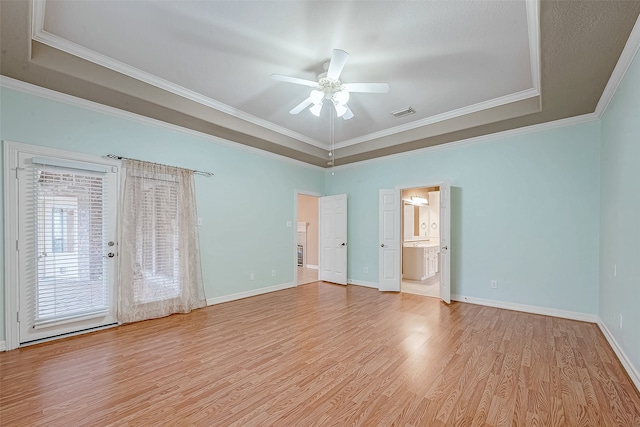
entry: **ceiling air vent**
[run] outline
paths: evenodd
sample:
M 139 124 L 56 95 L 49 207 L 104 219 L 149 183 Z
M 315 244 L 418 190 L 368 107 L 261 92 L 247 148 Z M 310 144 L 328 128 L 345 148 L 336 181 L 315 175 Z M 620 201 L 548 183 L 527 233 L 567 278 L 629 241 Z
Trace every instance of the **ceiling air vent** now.
M 391 113 L 394 117 L 400 118 L 413 114 L 416 112 L 412 107 L 405 107 L 405 108 L 395 111 Z

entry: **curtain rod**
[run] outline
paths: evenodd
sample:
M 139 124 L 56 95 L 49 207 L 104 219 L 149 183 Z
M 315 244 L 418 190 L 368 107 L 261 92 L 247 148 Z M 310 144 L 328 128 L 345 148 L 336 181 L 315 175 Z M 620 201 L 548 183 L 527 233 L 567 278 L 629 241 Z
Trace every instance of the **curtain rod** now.
M 126 157 L 116 155 L 112 154 L 109 154 L 104 157 L 117 160 L 138 160 Z M 191 170 L 194 174 L 201 175 L 206 177 L 210 177 L 214 176 L 214 174 L 210 172 L 195 170 Z M 151 162 L 146 162 L 149 163 L 153 163 Z M 157 164 L 159 163 L 154 163 Z M 161 165 L 164 166 L 166 165 Z

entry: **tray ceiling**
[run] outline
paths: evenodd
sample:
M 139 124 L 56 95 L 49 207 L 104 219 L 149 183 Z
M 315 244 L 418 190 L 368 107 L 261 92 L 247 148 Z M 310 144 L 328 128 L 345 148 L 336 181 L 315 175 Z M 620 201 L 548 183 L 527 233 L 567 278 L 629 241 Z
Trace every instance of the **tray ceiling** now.
M 337 164 L 404 151 L 512 128 L 593 112 L 640 10 L 638 2 L 456 1 L 391 2 L 169 1 L 45 1 L 33 2 L 30 15 L 27 2 L 2 2 L 2 74 L 143 115 L 325 167 L 333 134 Z M 295 116 L 288 111 L 309 95 L 310 88 L 276 81 L 268 76 L 275 73 L 316 81 L 335 47 L 351 54 L 340 79 L 344 82 L 389 82 L 389 94 L 352 93 L 349 104 L 356 117 L 346 121 L 336 118 L 332 134 L 328 107 L 318 118 L 306 110 Z M 31 34 L 15 28 L 15 19 L 32 20 Z M 410 106 L 417 113 L 401 118 L 393 117 L 392 112 Z M 26 36 L 30 49 L 16 47 L 16 40 Z M 18 67 L 20 59 L 31 67 Z

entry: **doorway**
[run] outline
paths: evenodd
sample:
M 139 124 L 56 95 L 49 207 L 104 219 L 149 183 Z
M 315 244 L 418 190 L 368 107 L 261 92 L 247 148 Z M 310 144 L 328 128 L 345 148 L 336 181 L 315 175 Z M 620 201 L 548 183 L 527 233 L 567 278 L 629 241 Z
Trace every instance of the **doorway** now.
M 319 196 L 299 193 L 297 197 L 296 248 L 296 253 L 297 285 L 302 285 L 318 281 L 318 252 L 319 244 L 318 240 L 319 232 Z
M 440 248 L 440 186 L 435 186 L 410 188 L 401 190 L 401 220 L 402 240 L 401 263 L 402 269 L 401 292 L 431 297 L 440 298 L 441 271 Z
M 8 267 L 5 305 L 6 315 L 6 349 L 116 324 L 117 247 L 116 222 L 119 180 L 117 168 L 113 162 L 97 157 L 24 144 L 8 142 L 5 146 L 5 169 L 16 173 L 6 174 L 5 215 L 7 223 L 7 239 L 16 242 L 16 251 L 7 251 L 5 263 Z

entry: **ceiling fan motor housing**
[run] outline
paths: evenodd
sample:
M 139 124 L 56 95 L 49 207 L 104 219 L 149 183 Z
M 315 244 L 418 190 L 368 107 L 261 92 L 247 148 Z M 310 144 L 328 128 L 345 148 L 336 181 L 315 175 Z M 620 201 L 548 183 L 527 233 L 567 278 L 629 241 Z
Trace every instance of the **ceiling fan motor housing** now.
M 318 90 L 323 92 L 325 95 L 325 99 L 332 99 L 334 94 L 338 93 L 336 92 L 346 91 L 340 80 L 332 79 L 325 77 L 320 77 L 318 84 Z

